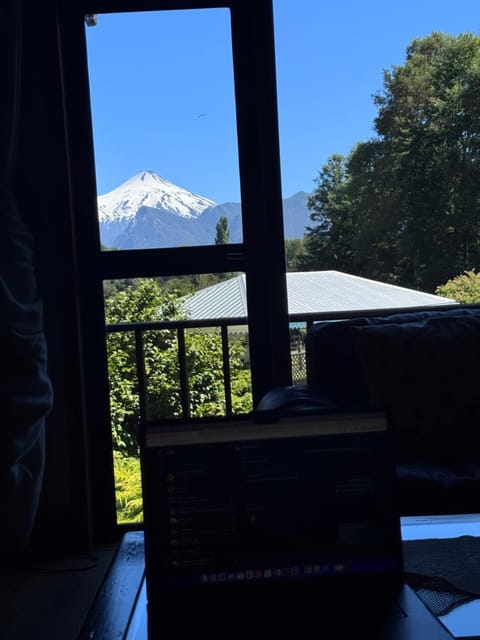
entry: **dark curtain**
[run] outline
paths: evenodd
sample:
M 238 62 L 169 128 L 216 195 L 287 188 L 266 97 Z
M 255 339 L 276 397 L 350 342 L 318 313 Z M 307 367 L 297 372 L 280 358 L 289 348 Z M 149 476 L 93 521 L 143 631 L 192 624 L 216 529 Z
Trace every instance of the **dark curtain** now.
M 14 172 L 21 85 L 21 0 L 2 0 L 0 20 L 0 65 L 2 72 L 0 127 L 0 494 L 2 502 L 2 520 L 0 528 L 0 556 L 3 562 L 17 558 L 26 550 L 36 515 L 42 482 L 45 447 L 44 443 L 45 417 L 52 406 L 52 390 L 46 363 L 47 348 L 43 331 L 43 316 L 41 300 L 38 293 L 33 262 L 33 243 L 31 234 L 22 219 L 12 188 Z

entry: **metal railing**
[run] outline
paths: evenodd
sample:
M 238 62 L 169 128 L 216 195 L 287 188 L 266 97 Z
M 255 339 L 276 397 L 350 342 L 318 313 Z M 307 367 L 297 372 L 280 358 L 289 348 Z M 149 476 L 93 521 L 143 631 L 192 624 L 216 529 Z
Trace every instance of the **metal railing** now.
M 144 422 L 149 420 L 148 408 L 144 345 L 146 332 L 170 330 L 176 332 L 177 346 L 180 397 L 181 399 L 181 418 L 186 419 L 191 418 L 190 397 L 187 362 L 186 331 L 194 329 L 219 330 L 221 339 L 223 386 L 225 395 L 225 415 L 229 416 L 233 415 L 232 404 L 231 373 L 230 360 L 230 343 L 229 328 L 246 326 L 245 335 L 248 335 L 248 318 L 224 318 L 212 320 L 179 320 L 136 323 L 123 323 L 106 326 L 107 335 L 121 332 L 130 333 L 134 335 L 136 372 L 138 384 L 140 421 Z
M 221 340 L 223 385 L 225 397 L 225 416 L 233 415 L 230 358 L 229 354 L 231 331 L 233 327 L 245 327 L 244 335 L 248 344 L 248 318 L 224 318 L 211 320 L 181 320 L 135 323 L 123 323 L 106 326 L 107 335 L 122 332 L 128 332 L 134 335 L 136 372 L 138 385 L 140 421 L 149 421 L 144 349 L 146 332 L 170 330 L 176 332 L 181 410 L 181 419 L 191 418 L 189 379 L 187 364 L 186 332 L 190 330 L 216 330 L 220 332 Z M 427 307 L 377 309 L 290 315 L 289 322 L 296 327 L 292 332 L 291 347 L 293 383 L 306 383 L 306 359 L 305 348 L 302 338 L 314 323 L 329 321 L 415 311 L 453 308 L 459 305 L 442 305 Z

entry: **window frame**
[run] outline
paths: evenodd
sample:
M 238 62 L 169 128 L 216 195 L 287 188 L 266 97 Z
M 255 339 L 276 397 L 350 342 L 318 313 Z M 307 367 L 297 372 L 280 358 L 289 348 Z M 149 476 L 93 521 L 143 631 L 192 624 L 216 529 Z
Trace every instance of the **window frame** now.
M 254 406 L 267 391 L 277 386 L 291 384 L 291 373 L 279 145 L 272 0 L 256 0 L 254 4 L 241 0 L 140 0 L 77 0 L 62 4 L 57 25 L 59 36 L 70 198 L 74 224 L 73 247 L 78 279 L 82 383 L 85 417 L 85 434 L 89 465 L 89 494 L 94 540 L 110 539 L 119 532 L 116 519 L 103 289 L 103 280 L 116 278 L 184 275 L 189 264 L 195 273 L 242 271 L 246 273 L 252 390 Z M 107 252 L 101 251 L 97 207 L 95 166 L 85 31 L 85 15 L 120 12 L 205 9 L 225 8 L 230 10 L 240 179 L 242 207 L 243 242 L 236 244 Z

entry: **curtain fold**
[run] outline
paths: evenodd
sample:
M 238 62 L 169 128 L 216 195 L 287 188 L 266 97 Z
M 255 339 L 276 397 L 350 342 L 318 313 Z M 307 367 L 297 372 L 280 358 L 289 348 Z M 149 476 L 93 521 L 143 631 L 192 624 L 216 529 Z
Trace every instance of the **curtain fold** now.
M 21 61 L 21 16 L 22 4 L 20 0 L 2 0 L 0 23 L 0 65 L 2 69 L 2 98 L 0 116 L 0 492 L 4 517 L 0 529 L 0 556 L 3 562 L 18 558 L 27 549 L 37 510 L 43 474 L 45 451 L 45 418 L 52 406 L 53 394 L 47 370 L 47 349 L 43 327 L 42 301 L 39 296 L 33 263 L 33 239 L 18 209 L 11 184 L 14 175 L 20 101 Z

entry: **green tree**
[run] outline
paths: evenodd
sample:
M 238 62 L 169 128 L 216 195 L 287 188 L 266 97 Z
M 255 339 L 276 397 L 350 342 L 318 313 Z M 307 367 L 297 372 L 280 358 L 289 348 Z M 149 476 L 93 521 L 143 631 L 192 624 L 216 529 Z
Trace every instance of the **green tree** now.
M 477 265 L 480 257 L 479 231 L 480 125 L 480 109 L 477 102 L 480 97 L 480 37 L 470 34 L 462 34 L 457 37 L 434 32 L 429 37 L 414 39 L 407 49 L 406 63 L 384 74 L 384 91 L 375 97 L 379 110 L 375 126 L 384 143 L 385 152 L 398 195 L 397 202 L 402 232 L 399 244 L 399 257 L 403 258 L 402 279 L 415 287 L 433 290 L 438 283 Z
M 405 63 L 384 71 L 383 90 L 373 98 L 378 110 L 374 123 L 376 137 L 356 145 L 347 158 L 332 156 L 320 173 L 315 190 L 308 203 L 314 223 L 306 236 L 307 254 L 306 263 L 318 268 L 336 268 L 402 285 L 429 291 L 457 274 L 477 267 L 480 261 L 480 36 L 467 33 L 457 37 L 435 32 L 426 37 L 414 39 L 407 47 Z
M 355 239 L 355 211 L 349 199 L 348 188 L 349 179 L 346 158 L 339 154 L 333 154 L 323 166 L 316 181 L 317 186 L 314 192 L 307 200 L 311 220 L 316 224 L 307 228 L 305 236 L 305 254 L 299 257 L 299 266 L 307 270 L 320 269 L 338 269 L 347 271 L 351 269 L 354 255 Z
M 437 295 L 448 297 L 460 303 L 470 304 L 475 303 L 480 303 L 480 273 L 476 273 L 474 269 L 463 273 L 446 282 L 446 283 L 437 287 L 436 291 Z
M 136 453 L 138 446 L 137 437 L 139 414 L 139 401 L 135 349 L 135 340 L 133 332 L 109 332 L 107 339 L 107 347 L 110 389 L 110 401 L 111 423 L 114 447 L 127 453 Z M 165 294 L 157 281 L 150 279 L 137 281 L 107 297 L 105 301 L 105 315 L 107 324 L 120 324 L 138 322 L 158 321 L 179 318 L 179 312 L 174 293 Z M 146 333 L 144 343 L 145 364 L 148 376 L 154 359 L 158 358 L 160 368 L 166 380 L 170 383 L 178 374 L 174 355 L 176 351 L 176 336 L 172 330 Z M 165 391 L 165 387 L 161 387 L 161 396 Z
M 221 215 L 216 225 L 216 229 L 215 244 L 219 245 L 230 244 L 230 235 L 228 221 L 227 216 Z
M 285 254 L 288 272 L 292 272 L 301 270 L 302 260 L 305 253 L 305 242 L 303 238 L 292 238 L 285 240 Z
M 124 453 L 136 455 L 138 451 L 139 399 L 135 352 L 135 339 L 133 331 L 108 332 L 107 347 L 110 387 L 110 399 L 112 432 L 115 449 Z M 189 386 L 189 408 L 192 416 L 224 415 L 226 406 L 222 372 L 223 368 L 221 335 L 215 330 L 190 329 L 186 331 L 185 341 L 187 374 Z M 143 348 L 147 398 L 147 409 L 149 417 L 158 419 L 181 416 L 182 410 L 180 390 L 177 334 L 175 329 L 154 329 L 143 332 Z M 143 279 L 107 298 L 105 304 L 107 324 L 119 324 L 180 319 L 179 301 L 174 292 L 166 293 L 159 282 L 153 279 Z M 245 338 L 233 337 L 230 341 L 230 356 L 229 360 L 234 411 L 238 413 L 251 411 L 250 374 L 248 366 Z

